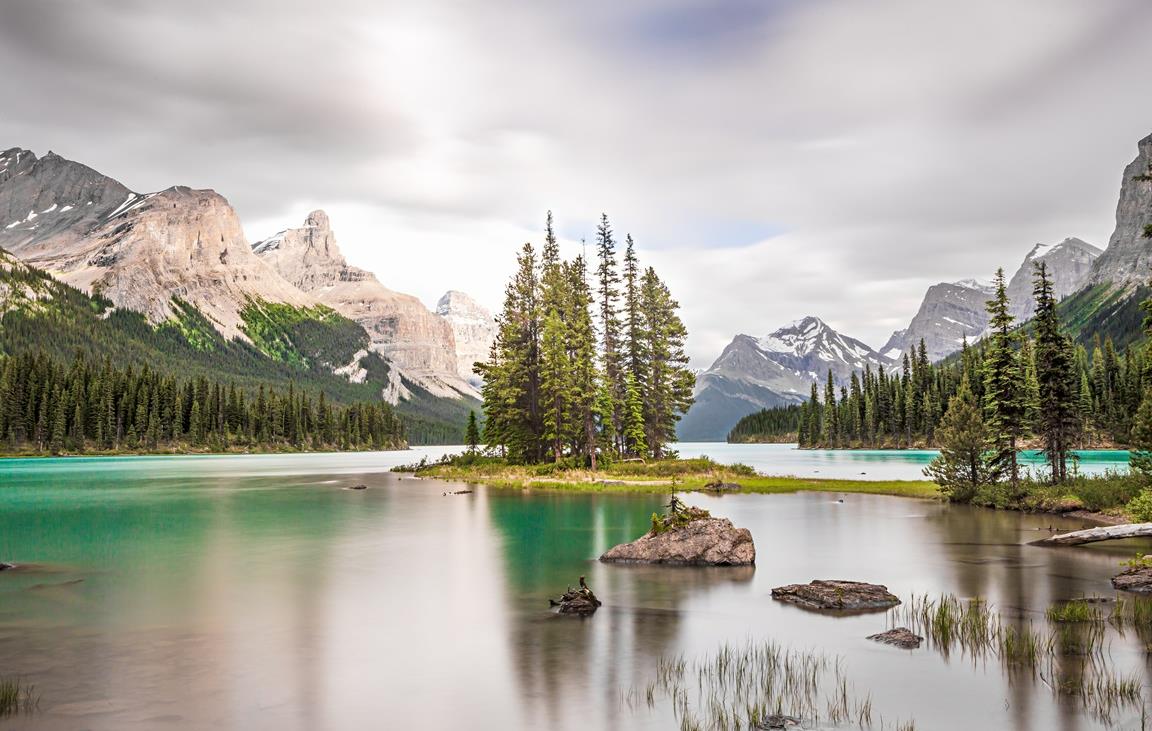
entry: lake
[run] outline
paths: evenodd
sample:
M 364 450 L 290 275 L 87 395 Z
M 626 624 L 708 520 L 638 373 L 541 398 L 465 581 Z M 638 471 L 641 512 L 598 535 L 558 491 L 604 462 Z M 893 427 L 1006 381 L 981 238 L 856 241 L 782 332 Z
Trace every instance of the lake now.
M 1122 707 L 1105 720 L 1075 696 L 1052 691 L 1083 672 L 1082 659 L 1067 659 L 1036 673 L 1006 671 L 999 662 L 928 647 L 906 652 L 863 639 L 890 626 L 886 614 L 828 617 L 772 601 L 771 587 L 820 577 L 882 582 L 907 602 L 913 595 L 984 597 L 1016 626 L 1046 629 L 1043 611 L 1054 601 L 1088 595 L 1114 596 L 1109 583 L 1120 561 L 1152 545 L 1136 540 L 1061 550 L 1024 545 L 1054 528 L 1082 528 L 1076 521 L 879 496 L 832 494 L 690 496 L 689 500 L 752 530 L 759 554 L 755 568 L 667 568 L 603 565 L 594 560 L 604 549 L 644 533 L 661 496 L 572 494 L 469 489 L 460 483 L 413 480 L 386 471 L 391 466 L 442 453 L 438 448 L 398 453 L 11 460 L 0 462 L 0 558 L 27 566 L 0 574 L 0 677 L 20 676 L 41 695 L 38 712 L 0 720 L 0 729 L 60 730 L 227 729 L 673 729 L 681 727 L 670 700 L 643 700 L 662 657 L 698 658 L 723 644 L 769 641 L 838 657 L 853 694 L 871 698 L 875 728 L 915 718 L 917 729 L 1140 729 L 1140 711 Z M 892 453 L 898 467 L 866 453 L 806 454 L 773 445 L 680 445 L 685 456 L 698 452 L 786 470 L 821 469 L 821 476 L 912 474 L 908 454 Z M 1109 631 L 1099 657 L 1147 690 L 1152 679 L 1144 633 Z M 584 574 L 605 605 L 588 620 L 552 615 L 546 604 Z

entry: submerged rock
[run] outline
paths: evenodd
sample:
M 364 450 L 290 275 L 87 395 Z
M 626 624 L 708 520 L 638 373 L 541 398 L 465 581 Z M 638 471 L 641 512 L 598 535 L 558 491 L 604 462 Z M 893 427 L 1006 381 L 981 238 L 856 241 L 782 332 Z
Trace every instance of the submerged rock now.
M 613 547 L 599 558 L 603 562 L 638 563 L 682 565 L 749 565 L 755 563 L 755 548 L 751 534 L 747 529 L 735 528 L 729 519 L 710 517 L 689 522 L 682 526 L 669 528 L 659 533 L 651 532 L 634 541 Z
M 704 488 L 711 491 L 720 492 L 737 492 L 743 489 L 739 483 L 718 481 L 714 481 L 706 484 Z
M 550 606 L 555 608 L 559 614 L 572 614 L 582 616 L 592 615 L 602 604 L 587 585 L 584 576 L 579 576 L 579 587 L 575 589 L 569 586 L 559 600 L 549 600 Z
M 14 564 L 4 562 L 0 562 L 0 571 L 10 570 L 15 568 Z
M 908 629 L 903 627 L 898 627 L 885 632 L 872 635 L 867 637 L 867 639 L 895 646 L 904 649 L 915 649 L 919 648 L 924 638 L 915 634 Z
M 365 484 L 358 484 L 356 485 L 349 486 L 344 489 L 353 490 L 365 490 L 369 487 Z
M 889 592 L 886 586 L 861 582 L 841 580 L 815 580 L 807 584 L 796 584 L 773 588 L 771 594 L 774 599 L 788 602 L 807 609 L 841 611 L 869 611 L 886 609 L 901 603 L 899 598 Z
M 784 729 L 798 726 L 802 723 L 798 718 L 781 714 L 773 714 L 760 721 L 756 726 L 757 729 Z
M 1143 594 L 1152 594 L 1152 567 L 1136 567 L 1127 569 L 1114 577 L 1112 583 L 1114 589 Z

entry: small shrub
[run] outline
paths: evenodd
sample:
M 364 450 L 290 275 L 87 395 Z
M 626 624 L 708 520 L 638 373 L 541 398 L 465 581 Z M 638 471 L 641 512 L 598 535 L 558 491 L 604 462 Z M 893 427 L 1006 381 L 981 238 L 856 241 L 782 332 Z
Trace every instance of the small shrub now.
M 1125 509 L 1131 519 L 1137 522 L 1152 522 L 1152 489 L 1144 489 L 1136 496 L 1129 501 Z
M 1124 567 L 1136 569 L 1143 568 L 1152 568 L 1152 557 L 1141 553 L 1136 553 L 1133 558 L 1123 561 L 1120 565 Z

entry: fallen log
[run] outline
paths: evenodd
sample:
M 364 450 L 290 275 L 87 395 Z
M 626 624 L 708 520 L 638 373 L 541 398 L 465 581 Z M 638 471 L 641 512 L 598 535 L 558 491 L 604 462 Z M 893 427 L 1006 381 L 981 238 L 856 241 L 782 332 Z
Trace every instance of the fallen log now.
M 1102 526 L 1089 529 L 1060 534 L 1032 542 L 1031 545 L 1050 546 L 1060 546 L 1081 545 L 1100 541 L 1139 537 L 1147 537 L 1152 536 L 1152 523 L 1135 523 L 1109 526 Z

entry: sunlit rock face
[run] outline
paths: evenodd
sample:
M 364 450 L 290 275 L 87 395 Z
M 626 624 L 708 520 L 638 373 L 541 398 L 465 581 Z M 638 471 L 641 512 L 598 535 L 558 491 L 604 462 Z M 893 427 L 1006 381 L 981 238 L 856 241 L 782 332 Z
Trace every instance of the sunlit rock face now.
M 388 289 L 370 272 L 349 265 L 340 250 L 327 215 L 322 211 L 313 211 L 306 219 L 303 226 L 284 230 L 251 246 L 253 252 L 295 286 L 363 326 L 369 335 L 373 348 L 399 367 L 404 375 L 434 395 L 453 397 L 476 394 L 476 389 L 461 376 L 452 326 L 447 320 L 428 310 L 417 297 Z
M 225 198 L 215 192 L 178 186 L 154 193 L 139 194 L 92 169 L 51 153 L 40 159 L 30 152 L 13 148 L 0 154 L 0 245 L 24 261 L 86 291 L 99 291 L 118 306 L 142 312 L 155 323 L 173 316 L 173 297 L 196 305 L 226 337 L 242 336 L 239 313 L 251 297 L 300 306 L 314 305 L 315 300 L 292 285 L 252 253 L 236 214 Z
M 441 297 L 437 304 L 436 313 L 448 322 L 454 335 L 458 372 L 461 378 L 478 387 L 482 381 L 473 371 L 473 363 L 487 361 L 490 349 L 496 333 L 496 323 L 491 313 L 466 294 L 455 290 L 450 290 Z
M 1152 134 L 1138 142 L 1138 155 L 1124 170 L 1116 212 L 1116 225 L 1105 250 L 1095 263 L 1088 280 L 1090 284 L 1116 283 L 1125 285 L 1146 284 L 1152 271 L 1152 238 L 1147 227 L 1152 224 Z

